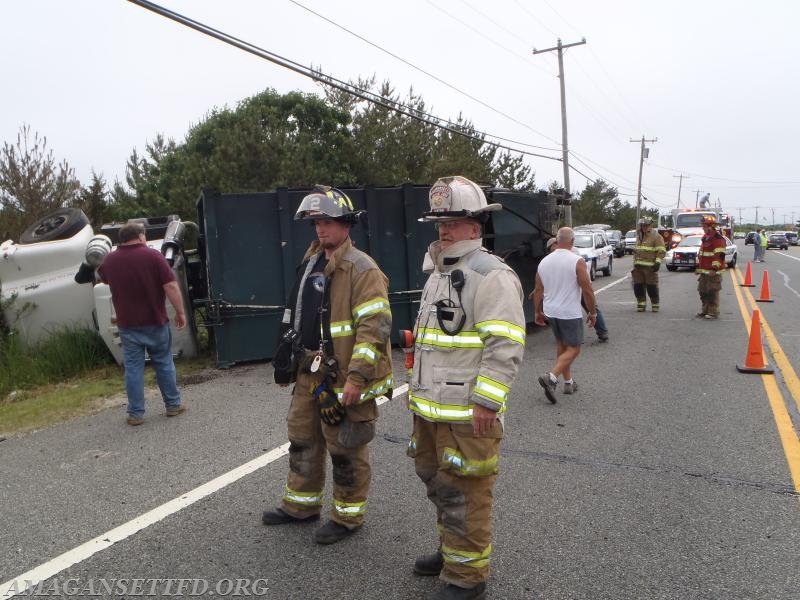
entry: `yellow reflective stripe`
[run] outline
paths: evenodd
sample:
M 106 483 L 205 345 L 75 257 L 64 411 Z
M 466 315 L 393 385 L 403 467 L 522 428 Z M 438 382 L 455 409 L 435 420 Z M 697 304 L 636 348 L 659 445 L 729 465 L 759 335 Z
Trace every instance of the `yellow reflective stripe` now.
M 375 365 L 380 355 L 380 354 L 373 344 L 365 343 L 355 344 L 351 357 L 351 360 L 358 358 L 363 358 L 371 364 Z
M 352 503 L 344 502 L 334 499 L 333 503 L 336 513 L 342 516 L 349 517 L 363 515 L 365 512 L 366 501 Z
M 482 552 L 472 552 L 456 549 L 442 544 L 442 553 L 444 561 L 453 564 L 458 564 L 475 568 L 483 568 L 489 565 L 490 559 L 492 552 L 492 546 L 490 545 Z
M 285 492 L 283 498 L 285 501 L 304 506 L 321 506 L 323 499 L 323 491 L 313 492 L 300 492 L 292 489 L 287 486 L 285 488 Z
M 416 340 L 421 344 L 442 347 L 467 348 L 483 348 L 483 343 L 480 337 L 476 331 L 463 331 L 455 335 L 448 335 L 443 330 L 434 328 L 420 328 L 417 332 Z
M 330 324 L 331 332 L 331 336 L 335 338 L 338 337 L 343 337 L 353 335 L 353 323 L 350 321 L 340 321 L 338 322 L 333 322 Z
M 466 406 L 462 405 L 450 405 L 440 404 L 418 396 L 410 395 L 409 405 L 409 409 L 423 417 L 452 421 L 471 421 L 473 411 L 471 405 Z
M 388 392 L 393 386 L 393 376 L 391 374 L 385 378 L 376 382 L 371 388 L 363 392 L 360 397 L 359 403 L 382 395 Z M 333 389 L 340 401 L 343 399 L 343 387 L 336 387 Z
M 525 330 L 507 321 L 493 320 L 476 323 L 475 326 L 482 340 L 491 335 L 505 337 L 524 345 L 525 343 Z
M 499 456 L 494 456 L 485 460 L 470 460 L 466 459 L 456 450 L 445 446 L 442 453 L 442 457 L 441 461 L 443 465 L 449 465 L 453 467 L 460 473 L 466 476 L 483 477 L 498 473 L 498 468 Z
M 386 299 L 378 297 L 379 298 L 372 299 L 355 307 L 352 312 L 354 320 L 358 320 L 366 316 L 383 312 L 390 312 L 389 304 Z
M 478 375 L 474 392 L 475 394 L 486 398 L 500 404 L 504 404 L 508 396 L 510 389 L 509 387 L 499 382 L 483 376 Z
M 635 266 L 649 266 L 651 267 L 655 265 L 655 262 L 653 261 L 639 260 L 635 260 L 634 263 Z
M 449 421 L 464 422 L 471 421 L 473 413 L 473 404 L 465 405 L 441 404 L 422 397 L 411 394 L 409 401 L 409 409 L 420 416 L 431 420 L 440 421 Z M 501 408 L 497 412 L 497 414 L 505 413 L 506 405 L 502 404 Z

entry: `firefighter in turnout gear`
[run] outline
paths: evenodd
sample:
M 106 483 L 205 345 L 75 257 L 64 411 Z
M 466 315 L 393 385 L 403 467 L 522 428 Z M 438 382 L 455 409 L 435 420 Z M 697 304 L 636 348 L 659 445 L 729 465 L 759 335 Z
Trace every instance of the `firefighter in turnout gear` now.
M 413 432 L 408 452 L 415 461 L 415 469 L 437 510 L 438 551 L 416 559 L 413 572 L 424 577 L 438 575 L 445 585 L 434 598 L 484 598 L 492 551 L 491 536 L 492 490 L 497 476 L 500 444 L 503 436 L 503 414 L 523 356 L 525 339 L 522 288 L 516 273 L 500 259 L 482 248 L 482 224 L 488 220 L 489 212 L 503 208 L 498 204 L 487 204 L 484 192 L 473 182 L 458 176 L 439 179 L 429 191 L 430 210 L 419 220 L 435 222 L 440 238 L 430 245 L 422 268 L 429 276 L 423 291 L 414 333 L 415 347 L 408 407 L 413 413 Z
M 642 312 L 646 311 L 647 295 L 650 299 L 652 312 L 658 312 L 660 308 L 658 271 L 666 252 L 664 241 L 661 235 L 652 230 L 650 218 L 639 218 L 635 250 L 634 248 L 632 277 L 634 293 L 637 301 L 637 311 Z
M 305 255 L 283 316 L 279 346 L 273 361 L 276 382 L 282 385 L 295 384 L 288 416 L 289 470 L 285 491 L 280 507 L 263 513 L 262 522 L 268 525 L 318 520 L 323 501 L 326 455 L 330 453 L 333 475 L 333 502 L 329 522 L 314 532 L 316 543 L 330 544 L 345 538 L 362 525 L 371 477 L 371 469 L 367 445 L 373 438 L 378 414 L 376 397 L 392 393 L 392 372 L 390 338 L 391 318 L 387 279 L 370 256 L 354 247 L 349 236 L 350 228 L 360 220 L 362 212 L 354 210 L 351 200 L 341 191 L 318 185 L 314 191 L 303 198 L 294 219 L 310 219 L 318 239 L 312 243 Z
M 698 255 L 698 264 L 696 270 L 698 277 L 698 290 L 702 306 L 701 310 L 696 316 L 715 321 L 719 316 L 719 293 L 721 289 L 722 279 L 720 272 L 726 268 L 725 254 L 726 244 L 724 237 L 716 228 L 717 222 L 713 215 L 704 216 L 703 223 L 704 233 Z

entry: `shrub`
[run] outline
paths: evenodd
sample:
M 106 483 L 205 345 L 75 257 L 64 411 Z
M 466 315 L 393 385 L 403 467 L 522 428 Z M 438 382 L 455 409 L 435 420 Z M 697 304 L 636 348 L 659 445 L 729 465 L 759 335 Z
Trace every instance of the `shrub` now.
M 95 369 L 105 364 L 112 363 L 113 359 L 99 334 L 89 329 L 64 329 L 55 332 L 45 341 L 34 348 L 24 349 L 17 335 L 12 334 L 0 335 L 0 400 L 13 390 L 30 388 L 40 385 L 58 382 Z

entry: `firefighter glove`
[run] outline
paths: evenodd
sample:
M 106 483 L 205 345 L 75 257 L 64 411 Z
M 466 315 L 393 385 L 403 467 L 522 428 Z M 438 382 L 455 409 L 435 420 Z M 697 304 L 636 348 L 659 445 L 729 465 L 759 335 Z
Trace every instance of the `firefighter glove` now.
M 661 264 L 660 262 L 657 262 L 653 265 L 652 270 L 654 272 L 655 272 L 659 271 Z
M 346 412 L 345 408 L 339 401 L 327 378 L 320 383 L 313 386 L 311 392 L 317 403 L 321 420 L 328 425 L 334 426 L 339 424 L 345 416 Z

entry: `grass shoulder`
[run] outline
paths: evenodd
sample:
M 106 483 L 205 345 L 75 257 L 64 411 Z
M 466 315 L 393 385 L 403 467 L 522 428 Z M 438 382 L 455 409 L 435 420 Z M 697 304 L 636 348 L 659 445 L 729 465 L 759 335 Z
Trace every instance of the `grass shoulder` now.
M 98 368 L 89 370 L 60 382 L 38 385 L 30 388 L 14 390 L 0 398 L 0 438 L 40 429 L 84 415 L 93 414 L 113 406 L 122 406 L 127 402 L 124 385 L 124 374 L 121 366 L 114 364 L 106 364 Z M 214 370 L 213 361 L 209 355 L 191 359 L 175 359 L 179 387 L 210 379 Z M 145 371 L 145 386 L 150 387 L 156 386 L 153 370 L 148 366 Z

